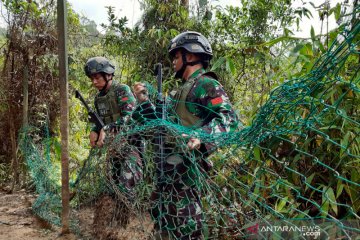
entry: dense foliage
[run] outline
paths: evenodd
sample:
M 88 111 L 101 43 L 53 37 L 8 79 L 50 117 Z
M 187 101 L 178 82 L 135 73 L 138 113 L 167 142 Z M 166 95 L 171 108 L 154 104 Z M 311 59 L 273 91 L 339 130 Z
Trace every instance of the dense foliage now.
M 109 23 L 103 26 L 105 34 L 99 33 L 94 22 L 78 15 L 68 5 L 69 39 L 69 68 L 71 99 L 70 117 L 71 147 L 70 151 L 72 174 L 82 163 L 89 151 L 87 136 L 89 128 L 81 105 L 73 96 L 74 89 L 79 89 L 90 102 L 95 92 L 83 72 L 83 65 L 88 58 L 99 55 L 109 57 L 117 66 L 115 78 L 129 85 L 142 80 L 154 85 L 153 66 L 160 61 L 164 66 L 164 87 L 167 92 L 179 83 L 172 78 L 171 62 L 167 55 L 167 49 L 170 39 L 186 29 L 198 31 L 209 37 L 215 53 L 211 69 L 217 72 L 245 126 L 250 125 L 260 106 L 264 105 L 270 97 L 270 91 L 287 81 L 307 74 L 318 64 L 317 59 L 326 52 L 344 28 L 343 24 L 331 31 L 315 35 L 313 28 L 309 39 L 293 37 L 292 29 L 301 19 L 309 16 L 309 10 L 305 7 L 293 9 L 290 0 L 241 0 L 242 6 L 223 9 L 211 6 L 207 1 L 199 1 L 198 6 L 190 7 L 183 2 L 143 0 L 144 13 L 140 21 L 134 28 L 127 27 L 127 19 L 115 17 L 114 8 L 108 7 Z M 306 132 L 307 138 L 290 133 L 276 138 L 267 139 L 266 145 L 254 148 L 252 155 L 258 162 L 249 160 L 248 168 L 257 169 L 259 161 L 280 175 L 287 173 L 284 166 L 289 166 L 295 173 L 307 169 L 309 174 L 304 180 L 296 174 L 286 176 L 288 188 L 278 187 L 278 194 L 283 197 L 283 201 L 277 201 L 265 191 L 255 188 L 254 195 L 261 195 L 261 201 L 274 207 L 277 213 L 293 217 L 327 215 L 345 219 L 349 210 L 339 203 L 353 207 L 355 213 L 359 213 L 359 188 L 349 187 L 346 180 L 359 183 L 359 161 L 349 161 L 360 154 L 359 127 L 359 95 L 354 92 L 352 84 L 359 88 L 359 82 L 352 83 L 351 77 L 359 79 L 359 54 L 350 54 L 348 59 L 338 72 L 332 74 L 340 79 L 335 86 L 326 86 L 326 79 L 322 80 L 325 87 L 322 91 L 312 93 L 311 100 L 333 106 L 341 99 L 335 111 L 342 117 L 335 118 L 332 112 L 322 115 L 321 135 L 315 130 Z M 43 126 L 49 125 L 52 144 L 52 162 L 59 164 L 60 152 L 59 123 L 59 102 L 55 2 L 50 0 L 28 1 L 11 1 L 3 0 L 2 4 L 7 10 L 7 35 L 1 36 L 2 54 L 0 60 L 2 68 L 0 84 L 0 134 L 4 136 L 0 150 L 0 180 L 10 180 L 15 184 L 28 184 L 27 170 L 22 163 L 17 141 L 22 127 L 32 126 L 34 138 L 40 140 L 46 136 Z M 325 17 L 335 17 L 338 22 L 345 21 L 346 16 L 341 5 L 330 8 L 326 5 L 316 8 L 322 22 L 327 21 Z M 320 167 L 301 153 L 292 151 L 295 145 L 310 155 L 319 156 L 317 160 L 328 167 Z M 305 98 L 303 107 L 296 110 L 298 115 L 305 119 L 313 110 Z M 265 186 L 270 182 L 277 182 L 270 171 L 259 178 L 258 186 Z M 319 205 L 322 210 L 308 208 L 308 202 L 296 199 L 299 194 L 306 199 L 310 199 Z M 280 159 L 285 158 L 289 165 L 282 165 L 282 161 L 272 161 L 270 156 L 276 156 Z M 329 168 L 336 169 L 343 179 L 333 175 Z M 359 21 L 350 14 L 347 19 Z M 300 214 L 294 208 L 303 209 Z M 359 1 L 353 1 L 354 8 Z M 334 141 L 338 147 L 333 150 Z M 251 181 L 250 177 L 241 181 Z

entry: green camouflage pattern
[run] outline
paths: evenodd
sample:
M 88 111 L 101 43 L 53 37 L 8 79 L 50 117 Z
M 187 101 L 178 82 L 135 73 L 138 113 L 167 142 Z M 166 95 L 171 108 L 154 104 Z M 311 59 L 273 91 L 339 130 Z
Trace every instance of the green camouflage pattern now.
M 210 134 L 221 132 L 229 132 L 237 129 L 239 122 L 237 115 L 235 113 L 227 95 L 222 86 L 217 80 L 206 75 L 204 75 L 205 71 L 204 69 L 199 69 L 198 71 L 194 72 L 190 78 L 191 79 L 201 76 L 195 83 L 186 100 L 186 105 L 189 112 L 204 120 L 204 125 L 200 128 Z
M 118 139 L 121 144 L 114 146 L 108 146 L 107 170 L 106 172 L 108 181 L 112 183 L 111 187 L 116 191 L 119 190 L 125 198 L 121 202 L 132 201 L 134 198 L 133 190 L 137 182 L 141 180 L 143 175 L 142 171 L 141 152 L 140 147 L 142 142 L 135 136 L 129 136 L 131 137 Z M 101 117 L 105 124 L 115 124 L 115 127 L 111 128 L 107 133 L 106 142 L 111 143 L 116 137 L 117 132 L 123 131 L 131 121 L 131 115 L 136 105 L 136 100 L 129 86 L 113 81 L 108 92 L 101 91 L 96 95 L 94 103 L 99 116 Z M 93 131 L 101 131 L 95 127 L 94 126 Z
M 224 89 L 220 83 L 212 77 L 206 74 L 205 69 L 199 69 L 193 73 L 187 81 L 196 80 L 185 100 L 179 100 L 181 101 L 185 101 L 186 108 L 191 113 L 202 120 L 202 124 L 199 128 L 206 133 L 213 134 L 224 132 L 231 132 L 237 130 L 240 126 L 240 122 Z M 209 154 L 214 151 L 215 146 L 211 143 L 207 143 L 202 145 L 204 153 Z M 173 105 L 177 105 L 176 100 L 171 99 Z M 173 106 L 168 109 L 175 109 Z M 178 118 L 183 118 L 179 114 Z M 178 115 L 175 112 L 174 115 Z
M 155 159 L 157 170 L 158 181 L 151 197 L 152 202 L 151 215 L 155 223 L 155 229 L 168 237 L 175 239 L 202 239 L 203 235 L 202 231 L 203 225 L 203 213 L 201 203 L 200 187 L 202 183 L 198 176 L 202 173 L 208 172 L 213 164 L 206 159 L 204 159 L 217 149 L 215 143 L 202 143 L 199 150 L 190 150 L 183 147 L 186 144 L 183 139 L 165 139 L 165 162 L 161 163 L 159 158 Z M 201 125 L 194 128 L 210 134 L 235 131 L 239 126 L 239 120 L 232 106 L 226 93 L 220 83 L 210 76 L 205 75 L 205 69 L 200 69 L 194 73 L 187 81 L 195 81 L 185 100 L 187 111 L 200 119 Z M 156 118 L 154 105 L 150 102 L 145 102 L 137 107 L 133 115 L 134 118 L 143 123 L 146 122 L 146 118 L 150 120 Z M 177 99 L 172 97 L 177 94 L 172 93 L 168 100 L 167 114 L 167 119 L 175 123 L 181 123 L 182 115 L 189 113 L 176 113 L 177 101 L 185 101 L 182 99 Z M 180 86 L 177 92 L 182 90 Z M 160 172 L 162 167 L 163 173 Z
M 76 159 L 78 163 L 73 166 L 70 183 L 71 199 L 71 232 L 79 233 L 78 238 L 111 239 L 115 238 L 136 239 L 202 238 L 209 239 L 305 239 L 309 238 L 326 239 L 355 239 L 360 233 L 359 221 L 360 211 L 357 197 L 360 191 L 359 164 L 359 136 L 360 118 L 358 108 L 360 97 L 360 68 L 356 68 L 360 54 L 357 48 L 359 44 L 360 24 L 357 18 L 360 8 L 347 16 L 353 20 L 340 28 L 339 35 L 333 35 L 334 40 L 306 74 L 292 76 L 270 92 L 249 125 L 238 131 L 208 134 L 201 132 L 206 120 L 197 129 L 176 124 L 176 117 L 164 119 L 154 117 L 154 105 L 146 103 L 139 106 L 140 122 L 118 130 L 113 142 L 108 138 L 104 149 L 92 148 L 87 159 Z M 37 197 L 32 206 L 32 211 L 48 223 L 61 226 L 61 180 L 61 173 L 56 157 L 51 152 L 57 145 L 47 125 L 49 119 L 45 118 L 19 133 L 19 149 L 29 171 Z M 137 198 L 128 205 L 131 210 L 131 222 L 125 230 L 117 218 L 128 215 L 111 200 L 126 199 L 117 186 L 113 187 L 112 166 L 107 162 L 111 154 L 108 145 L 121 154 L 122 143 L 132 144 L 128 137 L 138 134 L 143 141 L 142 168 L 143 176 L 134 189 Z M 203 145 L 199 150 L 189 151 L 187 145 L 188 139 L 183 133 L 200 138 L 203 143 L 215 143 L 214 152 L 206 159 L 214 161 L 214 165 L 208 172 L 200 165 L 209 152 Z M 99 215 L 94 214 L 94 225 L 98 223 L 98 228 L 106 230 L 102 236 L 88 236 L 88 220 L 83 218 L 94 207 L 93 203 L 102 203 L 95 206 Z M 280 231 L 273 226 L 292 228 L 303 226 L 299 231 Z M 154 96 L 155 90 L 147 86 L 150 98 Z M 214 98 L 210 105 L 216 105 L 222 101 Z M 105 212 L 109 212 L 108 218 L 101 218 Z M 175 112 L 169 105 L 168 113 Z M 103 192 L 108 194 L 102 201 Z M 166 166 L 155 166 L 161 162 Z M 151 214 L 156 221 L 150 221 Z M 174 237 L 163 238 L 169 234 Z M 40 111 L 46 113 L 46 107 Z
M 95 107 L 97 112 L 104 122 L 106 124 L 114 123 L 118 126 L 120 126 L 131 121 L 131 115 L 136 105 L 136 100 L 129 86 L 124 84 L 120 84 L 114 80 L 113 80 L 112 84 L 108 92 L 100 91 L 96 96 L 94 102 Z M 109 115 L 113 115 L 117 112 L 115 120 L 113 116 L 112 118 L 113 122 L 109 122 L 105 117 Z M 101 130 L 97 129 L 95 125 L 91 130 L 98 132 Z M 106 100 L 102 102 L 101 107 L 99 104 L 101 98 L 105 98 Z M 115 102 L 115 104 L 112 103 Z
M 129 140 L 123 137 L 120 139 L 118 139 L 119 144 L 113 146 L 109 146 L 108 151 L 108 156 L 107 173 L 107 177 L 112 184 L 112 188 L 115 188 L 119 190 L 123 196 L 125 196 L 127 201 L 133 201 L 135 196 L 134 189 L 137 183 L 141 180 L 143 175 L 141 155 L 141 152 L 139 148 L 134 142 Z

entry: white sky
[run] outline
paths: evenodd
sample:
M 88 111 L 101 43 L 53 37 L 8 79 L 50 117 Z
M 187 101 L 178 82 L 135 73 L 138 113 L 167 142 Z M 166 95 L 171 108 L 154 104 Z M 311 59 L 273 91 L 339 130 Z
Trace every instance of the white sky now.
M 111 6 L 115 7 L 115 14 L 118 18 L 126 16 L 129 20 L 127 25 L 130 27 L 134 26 L 141 16 L 140 4 L 138 0 L 67 0 L 71 4 L 76 12 L 83 15 L 96 22 L 98 26 L 98 30 L 102 30 L 100 26 L 101 23 L 108 23 L 106 6 Z M 303 5 L 312 11 L 313 17 L 311 20 L 304 17 L 300 24 L 301 31 L 295 33 L 295 36 L 300 37 L 309 37 L 311 26 L 313 26 L 316 34 L 320 34 L 321 22 L 317 13 L 310 4 L 309 4 Z M 226 5 L 240 6 L 240 0 L 210 0 L 213 5 L 227 6 Z M 296 0 L 293 4 L 294 7 L 299 7 L 303 6 L 302 2 L 313 2 L 317 7 L 326 0 Z M 337 27 L 333 13 L 329 18 L 329 30 Z M 335 6 L 338 2 L 342 2 L 345 0 L 329 0 L 331 7 Z M 4 26 L 2 17 L 0 17 L 0 26 Z M 326 21 L 324 22 L 323 32 L 325 32 Z M 190 3 L 197 1 L 195 0 L 190 0 Z M 2 1 L 0 5 L 2 11 Z
M 296 37 L 308 37 L 310 36 L 311 26 L 313 26 L 315 33 L 315 35 L 320 34 L 321 26 L 321 21 L 320 21 L 318 12 L 307 2 L 313 2 L 316 7 L 317 7 L 326 1 L 324 0 L 315 0 L 305 1 L 303 1 L 308 3 L 304 5 L 301 0 L 295 0 L 293 4 L 294 9 L 295 8 L 304 6 L 305 7 L 311 11 L 313 18 L 311 19 L 306 18 L 308 17 L 302 17 L 302 19 L 299 24 L 300 30 L 299 32 L 294 32 Z M 336 28 L 337 26 L 334 14 L 332 14 L 329 18 L 329 31 L 332 29 Z M 330 6 L 330 8 L 334 7 L 337 3 L 341 3 L 345 1 L 343 0 L 329 0 Z M 326 31 L 326 21 L 324 21 L 323 26 L 323 33 L 327 32 Z M 295 31 L 296 27 L 294 27 Z
M 68 0 L 72 5 L 75 11 L 86 16 L 88 18 L 95 21 L 98 25 L 98 29 L 101 30 L 100 23 L 108 23 L 107 16 L 107 11 L 105 6 L 111 6 L 115 7 L 115 14 L 118 18 L 126 16 L 128 20 L 128 26 L 130 27 L 134 26 L 141 16 L 140 3 L 136 0 Z M 305 16 L 300 23 L 300 31 L 295 33 L 295 36 L 300 37 L 309 37 L 311 26 L 313 26 L 316 34 L 320 34 L 321 23 L 317 11 L 308 3 L 304 6 L 312 11 L 313 18 L 308 20 Z M 240 0 L 210 0 L 213 5 L 227 6 L 226 5 L 240 6 Z M 329 30 L 335 28 L 337 25 L 333 14 L 329 18 Z M 304 2 L 310 2 L 308 1 L 295 0 L 293 4 L 294 7 L 302 7 Z M 338 3 L 344 0 L 329 0 L 331 7 L 335 6 Z M 310 0 L 317 6 L 318 6 L 326 0 Z M 326 22 L 324 22 L 323 31 L 324 33 L 326 30 Z M 194 2 L 196 0 L 190 0 L 190 3 Z
M 115 16 L 119 18 L 126 16 L 128 20 L 128 26 L 130 27 L 134 26 L 137 20 L 141 18 L 140 5 L 138 0 L 67 0 L 72 5 L 74 10 L 81 15 L 83 15 L 90 19 L 95 21 L 99 25 L 102 23 L 108 23 L 106 6 L 110 6 L 115 7 Z M 98 29 L 101 30 L 101 28 Z

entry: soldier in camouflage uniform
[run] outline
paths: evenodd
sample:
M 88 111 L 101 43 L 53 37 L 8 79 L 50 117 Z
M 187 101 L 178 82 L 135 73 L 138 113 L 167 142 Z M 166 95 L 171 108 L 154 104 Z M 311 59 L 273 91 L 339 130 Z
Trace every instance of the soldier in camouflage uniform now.
M 173 65 L 177 78 L 183 79 L 183 85 L 177 90 L 170 93 L 169 108 L 178 119 L 178 124 L 210 134 L 222 132 L 230 132 L 236 130 L 239 122 L 226 93 L 214 73 L 205 71 L 212 57 L 212 49 L 207 39 L 201 33 L 188 31 L 180 34 L 171 40 L 168 51 L 173 60 Z M 152 197 L 155 204 L 150 213 L 155 221 L 155 226 L 160 232 L 161 239 L 171 238 L 176 239 L 203 239 L 203 217 L 199 191 L 200 182 L 198 168 L 202 173 L 210 170 L 213 164 L 205 158 L 217 149 L 215 143 L 202 143 L 199 138 L 188 136 L 182 136 L 188 138 L 187 147 L 189 152 L 193 152 L 197 158 L 195 162 L 189 158 L 190 154 L 175 146 L 169 147 L 165 142 L 165 162 L 163 166 L 165 179 L 162 184 L 157 183 L 157 188 Z M 149 113 L 155 109 L 150 101 L 144 84 L 139 83 L 134 86 L 134 93 L 141 104 L 132 116 L 140 116 L 149 118 L 156 115 Z
M 110 137 L 114 137 L 118 130 L 122 128 L 131 121 L 131 115 L 136 105 L 136 100 L 129 86 L 124 84 L 120 84 L 113 79 L 115 68 L 105 57 L 93 57 L 88 60 L 84 69 L 87 76 L 91 79 L 93 86 L 99 90 L 95 98 L 94 104 L 97 112 L 106 126 L 107 131 L 93 127 L 90 134 L 90 145 L 93 147 L 97 146 L 102 148 L 107 133 Z M 133 189 L 135 185 L 142 177 L 142 165 L 140 155 L 137 147 L 129 143 L 129 139 L 123 139 L 115 143 L 115 151 L 110 152 L 107 174 L 109 179 L 119 190 L 126 196 L 127 200 L 132 200 L 133 196 Z M 128 222 L 128 219 L 123 222 Z

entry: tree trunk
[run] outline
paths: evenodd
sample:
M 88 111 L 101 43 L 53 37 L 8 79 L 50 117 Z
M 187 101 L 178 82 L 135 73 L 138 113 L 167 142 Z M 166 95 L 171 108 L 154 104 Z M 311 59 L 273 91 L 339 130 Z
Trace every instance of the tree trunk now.
M 11 100 L 12 100 L 11 92 L 7 92 L 9 93 L 8 100 L 8 111 L 9 129 L 9 133 L 11 144 L 11 155 L 12 159 L 11 162 L 11 166 L 13 177 L 13 179 L 11 187 L 11 192 L 13 192 L 16 185 L 19 181 L 19 169 L 17 155 L 17 150 L 16 131 L 14 121 L 15 121 L 14 116 L 12 104 L 13 104 Z M 8 83 L 11 83 L 14 76 L 14 66 L 15 58 L 13 54 L 11 57 L 11 67 L 10 76 L 7 80 Z
M 61 154 L 62 176 L 62 234 L 67 234 L 70 232 L 69 227 L 69 212 L 70 214 L 69 205 L 69 163 L 68 142 L 69 128 L 68 93 L 68 67 L 67 44 L 67 30 L 66 17 L 67 13 L 66 8 L 66 0 L 57 0 L 57 7 L 58 39 L 59 61 L 59 69 L 60 91 L 60 121 L 61 143 Z
M 25 134 L 28 127 L 29 111 L 29 64 L 28 57 L 27 52 L 24 58 L 23 80 L 23 117 L 21 134 L 19 137 L 19 141 L 23 141 L 26 136 L 23 134 Z M 22 181 L 25 185 L 26 181 L 26 171 L 22 170 L 21 172 L 23 176 Z M 20 160 L 19 164 L 21 167 L 24 160 L 23 156 Z
M 28 62 L 27 55 L 24 60 L 23 79 L 23 117 L 23 121 L 22 125 L 23 129 L 26 129 L 28 126 L 28 107 L 29 101 L 28 96 L 29 96 L 28 92 L 28 88 L 29 72 Z
M 12 160 L 11 161 L 12 170 L 13 178 L 11 186 L 11 194 L 14 190 L 16 185 L 19 181 L 19 166 L 17 156 L 17 149 L 16 136 L 16 132 L 14 124 L 14 120 L 12 112 L 10 106 L 9 111 L 9 119 L 10 131 L 11 151 Z

